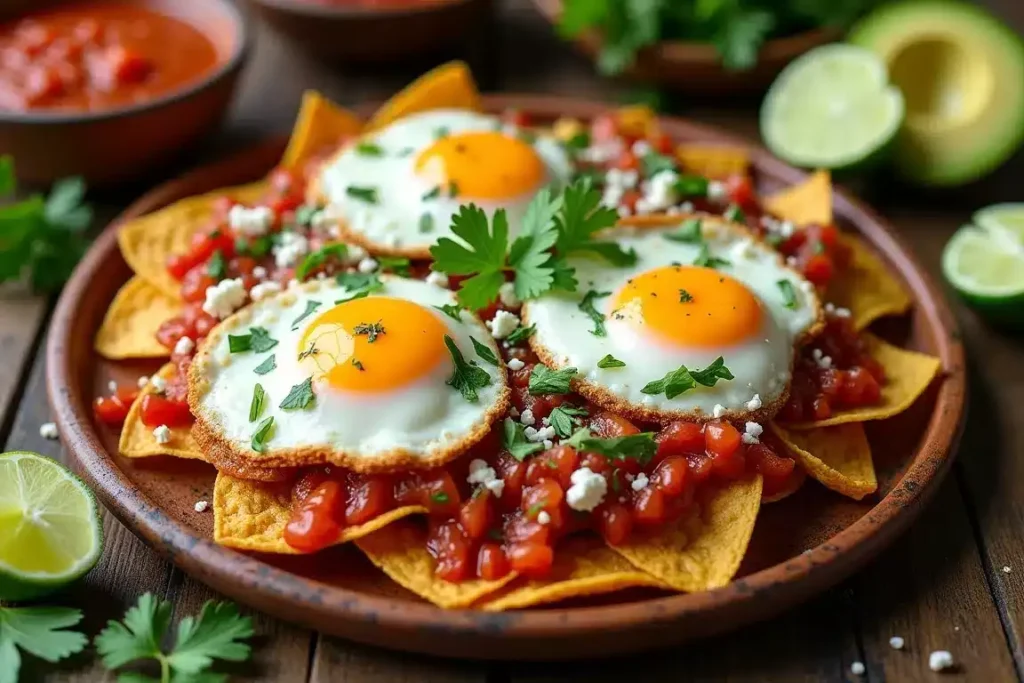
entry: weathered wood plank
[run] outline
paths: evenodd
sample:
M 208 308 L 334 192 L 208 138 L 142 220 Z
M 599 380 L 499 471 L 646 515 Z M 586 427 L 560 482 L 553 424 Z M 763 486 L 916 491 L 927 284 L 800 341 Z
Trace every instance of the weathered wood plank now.
M 4 431 L 11 423 L 34 354 L 37 347 L 37 339 L 47 314 L 49 301 L 43 296 L 10 293 L 0 300 L 0 357 L 3 361 L 0 365 L 0 437 L 4 437 Z
M 464 662 L 397 653 L 357 644 L 330 637 L 321 636 L 316 643 L 310 679 L 311 683 L 486 683 L 486 665 L 478 662 Z

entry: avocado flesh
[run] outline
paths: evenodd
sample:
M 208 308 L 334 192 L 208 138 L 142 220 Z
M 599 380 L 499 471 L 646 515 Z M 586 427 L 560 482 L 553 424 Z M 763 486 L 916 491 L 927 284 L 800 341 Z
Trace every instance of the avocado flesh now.
M 896 162 L 900 171 L 911 180 L 929 185 L 954 185 L 968 182 L 988 173 L 1012 155 L 1024 137 L 1024 42 L 1008 27 L 982 9 L 953 0 L 912 0 L 881 8 L 861 21 L 851 32 L 849 40 L 878 54 L 888 66 L 892 82 L 902 90 L 906 104 L 906 121 L 897 141 Z

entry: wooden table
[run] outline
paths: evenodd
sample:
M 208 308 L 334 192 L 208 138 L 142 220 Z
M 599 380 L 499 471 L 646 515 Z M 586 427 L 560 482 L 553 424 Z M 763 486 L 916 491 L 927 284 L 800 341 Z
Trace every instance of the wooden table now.
M 1024 352 L 1017 340 L 991 331 L 961 307 L 957 308 L 972 359 L 970 417 L 954 469 L 920 519 L 898 543 L 850 581 L 775 620 L 725 636 L 648 655 L 606 661 L 560 664 L 478 663 L 440 660 L 379 650 L 327 637 L 257 614 L 254 662 L 236 669 L 237 680 L 459 683 L 521 683 L 547 681 L 738 681 L 965 680 L 997 683 L 1024 678 Z M 385 70 L 329 70 L 297 54 L 261 27 L 256 50 L 226 128 L 213 144 L 216 154 L 290 128 L 302 89 L 315 87 L 345 105 L 385 96 L 436 62 L 435 58 Z M 624 88 L 597 80 L 587 63 L 558 42 L 525 0 L 507 0 L 499 9 L 498 31 L 468 53 L 486 88 L 616 99 Z M 84 609 L 86 631 L 94 635 L 109 618 L 119 618 L 141 593 L 150 591 L 174 603 L 176 618 L 193 613 L 215 593 L 180 572 L 135 537 L 109 514 L 104 513 L 105 549 L 98 567 L 57 601 Z M 6 450 L 27 449 L 66 459 L 59 444 L 40 438 L 39 424 L 48 421 L 42 352 L 52 299 L 36 297 L 0 299 L 0 441 Z M 887 183 L 870 196 L 937 279 L 942 244 L 978 205 L 1019 200 L 1024 158 L 1019 157 L 994 176 L 973 187 L 930 194 L 916 193 Z M 670 110 L 756 137 L 756 102 L 706 104 L 676 101 Z M 22 680 L 110 681 L 94 656 L 86 653 L 57 668 L 27 661 Z M 108 218 L 158 178 L 97 198 L 101 215 Z M 937 648 L 951 651 L 959 664 L 956 672 L 939 675 L 928 671 L 928 654 Z M 1024 4 L 1017 0 L 989 1 L 1019 29 L 1024 28 Z M 182 161 L 161 178 L 211 157 L 209 153 Z M 864 677 L 852 676 L 849 666 L 857 660 L 867 665 Z M 907 646 L 901 652 L 889 647 L 890 636 L 904 637 Z

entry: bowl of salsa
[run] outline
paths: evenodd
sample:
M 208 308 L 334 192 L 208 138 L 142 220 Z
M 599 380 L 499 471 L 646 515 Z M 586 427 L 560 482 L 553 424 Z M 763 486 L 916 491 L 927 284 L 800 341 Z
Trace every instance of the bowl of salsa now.
M 76 0 L 35 4 L 18 15 L 0 18 L 0 152 L 16 157 L 20 174 L 29 182 L 45 183 L 66 175 L 82 175 L 92 184 L 112 183 L 130 177 L 186 148 L 217 124 L 228 106 L 247 52 L 248 37 L 243 17 L 229 0 Z

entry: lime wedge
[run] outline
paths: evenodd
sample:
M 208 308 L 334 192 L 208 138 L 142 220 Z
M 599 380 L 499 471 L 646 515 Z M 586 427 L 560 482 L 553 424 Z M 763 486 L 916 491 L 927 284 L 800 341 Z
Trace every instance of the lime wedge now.
M 1017 328 L 1024 327 L 1024 245 L 1009 241 L 1005 233 L 991 231 L 968 225 L 957 231 L 947 244 L 942 255 L 942 269 L 946 279 L 968 303 L 980 313 L 994 322 Z
M 900 91 L 889 83 L 885 66 L 877 56 L 864 48 L 835 43 L 811 50 L 788 65 L 780 74 L 770 88 L 761 109 L 760 122 L 762 137 L 774 154 L 798 166 L 839 170 L 866 165 L 882 155 L 896 137 L 904 117 L 904 102 Z
M 60 464 L 43 456 L 28 452 L 12 452 L 0 455 L 0 600 L 18 601 L 40 596 L 58 589 L 88 572 L 98 560 L 102 547 L 102 531 L 96 501 L 84 483 Z
M 1024 203 L 1004 203 L 990 206 L 976 212 L 973 217 L 974 223 L 987 232 L 1003 237 L 1024 251 Z

